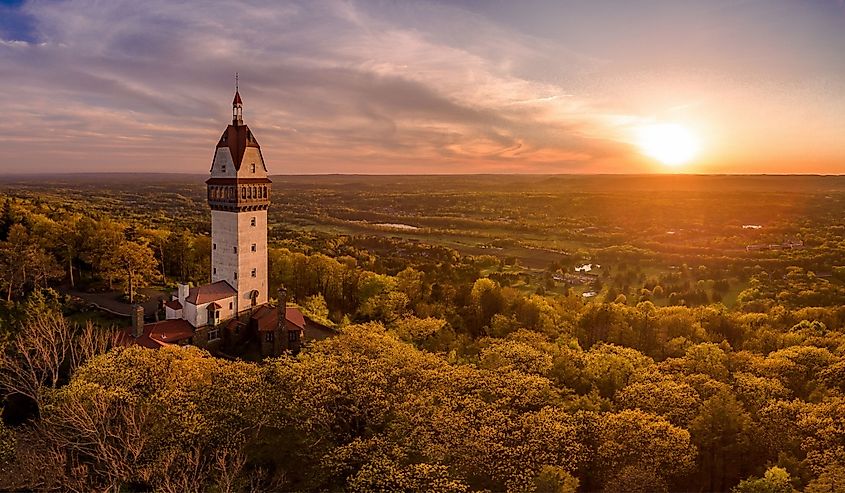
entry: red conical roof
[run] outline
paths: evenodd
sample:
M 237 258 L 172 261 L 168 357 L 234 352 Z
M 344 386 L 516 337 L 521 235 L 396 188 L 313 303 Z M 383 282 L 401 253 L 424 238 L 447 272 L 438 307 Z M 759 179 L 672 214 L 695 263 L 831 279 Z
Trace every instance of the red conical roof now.
M 236 91 L 233 102 L 233 105 L 242 104 L 242 101 L 238 91 Z

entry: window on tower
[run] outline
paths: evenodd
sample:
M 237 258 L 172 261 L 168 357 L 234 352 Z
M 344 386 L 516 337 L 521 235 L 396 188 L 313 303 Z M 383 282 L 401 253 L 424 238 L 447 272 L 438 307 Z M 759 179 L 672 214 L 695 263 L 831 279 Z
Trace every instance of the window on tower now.
M 257 278 L 257 269 L 255 268 L 254 267 L 251 271 L 251 277 L 255 278 L 256 276 Z
M 237 246 L 236 246 L 234 247 L 233 248 L 233 253 L 235 253 L 236 255 L 237 251 Z
M 221 167 L 222 171 L 222 173 L 226 173 L 226 166 L 224 163 Z
M 251 246 L 251 250 L 252 252 L 256 252 L 257 250 L 257 246 L 256 244 L 252 244 Z
M 256 165 L 255 163 L 251 163 L 251 172 L 254 173 L 256 172 Z
M 214 267 L 213 270 L 213 274 L 216 275 L 216 267 Z
M 256 226 L 256 218 L 254 217 L 252 217 L 250 223 L 251 226 L 254 227 Z
M 213 243 L 213 250 L 216 250 L 216 243 Z
M 234 279 L 236 280 L 238 279 L 238 275 L 237 272 L 234 272 Z

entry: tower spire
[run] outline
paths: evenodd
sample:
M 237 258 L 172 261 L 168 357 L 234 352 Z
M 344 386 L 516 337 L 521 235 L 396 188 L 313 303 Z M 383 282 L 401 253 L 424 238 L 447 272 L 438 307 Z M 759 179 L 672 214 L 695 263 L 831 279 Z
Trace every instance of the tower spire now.
M 237 71 L 235 75 L 236 88 L 236 92 L 233 101 L 233 126 L 238 126 L 243 125 L 242 110 L 242 102 L 241 98 L 239 94 L 239 75 Z

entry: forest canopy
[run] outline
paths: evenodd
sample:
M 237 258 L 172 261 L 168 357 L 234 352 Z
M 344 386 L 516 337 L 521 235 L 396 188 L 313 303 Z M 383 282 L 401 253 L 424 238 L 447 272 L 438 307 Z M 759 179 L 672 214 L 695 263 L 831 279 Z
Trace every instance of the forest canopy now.
M 177 281 L 207 282 L 211 247 L 201 189 L 181 184 L 163 192 L 160 184 L 132 192 L 119 183 L 98 194 L 72 184 L 26 185 L 0 202 L 0 344 L 0 384 L 5 398 L 0 438 L 0 489 L 163 491 L 733 491 L 738 492 L 845 491 L 845 318 L 840 199 L 845 193 L 827 189 L 829 212 L 766 186 L 734 193 L 727 187 L 718 200 L 660 190 L 632 197 L 626 192 L 555 192 L 546 185 L 506 187 L 494 181 L 455 185 L 437 194 L 379 185 L 378 179 L 354 192 L 327 179 L 316 188 L 293 179 L 271 208 L 270 292 L 281 286 L 306 316 L 338 331 L 336 336 L 306 344 L 300 354 L 267 359 L 225 358 L 194 347 L 126 348 L 112 335 L 129 322 L 94 311 L 78 296 L 96 294 L 128 303 L 171 290 Z M 624 196 L 653 214 L 648 235 L 620 204 Z M 401 232 L 367 224 L 389 224 L 388 209 L 421 230 Z M 717 227 L 715 220 L 744 215 L 737 224 Z M 783 194 L 766 216 L 760 202 Z M 771 244 L 779 247 L 748 251 L 744 245 Z M 657 207 L 676 199 L 676 212 Z M 139 202 L 147 207 L 144 216 L 134 213 Z

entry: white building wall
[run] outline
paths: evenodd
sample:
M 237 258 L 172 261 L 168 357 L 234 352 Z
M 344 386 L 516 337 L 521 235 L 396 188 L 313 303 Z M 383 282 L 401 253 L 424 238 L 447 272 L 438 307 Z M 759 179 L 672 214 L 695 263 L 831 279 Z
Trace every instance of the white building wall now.
M 245 150 L 240 169 L 237 174 L 238 178 L 267 178 L 267 172 L 265 164 L 263 161 L 259 148 L 251 147 L 247 147 Z M 252 164 L 255 164 L 255 173 L 252 172 Z
M 252 304 L 248 294 L 253 290 L 257 290 L 259 294 L 256 303 L 261 304 L 268 302 L 268 263 L 267 240 L 268 227 L 266 209 L 261 211 L 245 212 L 239 213 L 239 245 L 238 250 L 240 254 L 239 265 L 239 285 L 235 288 L 238 292 L 238 303 L 239 311 L 248 310 Z M 255 245 L 256 251 L 252 252 L 252 245 Z M 251 275 L 255 269 L 255 278 Z M 255 226 L 251 225 L 255 218 Z
M 237 174 L 231 153 L 228 147 L 222 147 L 216 149 L 215 155 L 212 166 L 211 173 L 211 178 L 235 178 Z
M 267 303 L 268 299 L 267 234 L 267 211 L 233 212 L 212 210 L 212 282 L 226 280 L 238 293 L 235 309 L 240 312 L 250 309 L 249 293 L 253 290 L 257 290 L 259 294 L 257 304 Z M 255 269 L 256 275 L 252 277 L 252 270 Z M 256 247 L 256 251 L 252 251 L 253 243 Z M 255 225 L 251 225 L 254 217 Z
M 187 321 L 194 327 L 198 327 L 203 324 L 199 324 L 197 318 L 197 306 L 193 304 L 189 303 L 185 303 L 182 310 L 183 318 Z
M 240 247 L 238 238 L 239 232 L 239 220 L 238 215 L 243 213 L 225 211 L 211 210 L 212 220 L 212 282 L 223 280 L 227 281 L 233 288 L 238 289 L 238 280 L 235 275 L 240 279 L 239 264 Z
M 185 318 L 195 327 L 200 327 L 209 324 L 208 313 L 208 307 L 212 302 L 196 305 L 188 303 L 184 309 L 190 308 L 190 312 L 193 314 L 191 319 Z M 232 318 L 235 316 L 235 297 L 231 297 L 215 301 L 221 308 L 219 310 L 219 322 L 223 322 Z
M 165 313 L 166 317 L 164 317 L 168 320 L 173 319 L 181 319 L 182 317 L 182 309 L 176 310 L 173 309 L 168 306 L 165 306 Z

